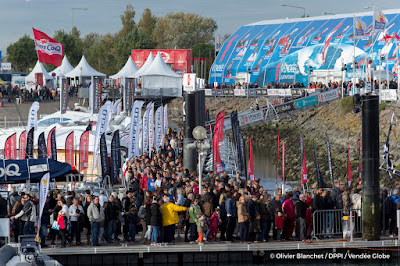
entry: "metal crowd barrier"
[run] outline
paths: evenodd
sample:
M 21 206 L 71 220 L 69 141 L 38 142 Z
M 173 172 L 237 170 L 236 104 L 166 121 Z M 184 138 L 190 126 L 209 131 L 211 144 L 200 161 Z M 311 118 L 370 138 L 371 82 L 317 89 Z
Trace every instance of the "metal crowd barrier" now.
M 336 235 L 343 235 L 343 237 L 350 237 L 350 232 L 353 231 L 353 235 L 358 234 L 362 234 L 362 218 L 361 213 L 361 209 L 334 209 L 330 210 L 318 210 L 314 211 L 313 216 L 313 229 L 312 233 L 313 239 L 317 239 L 325 237 L 333 237 Z

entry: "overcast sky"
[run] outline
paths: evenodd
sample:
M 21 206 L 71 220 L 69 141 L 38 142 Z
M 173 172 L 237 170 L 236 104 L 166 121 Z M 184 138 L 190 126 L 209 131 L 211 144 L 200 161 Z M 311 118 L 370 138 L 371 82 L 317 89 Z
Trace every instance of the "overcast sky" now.
M 70 30 L 73 23 L 81 32 L 82 36 L 90 32 L 105 33 L 114 33 L 121 28 L 120 16 L 123 12 L 127 4 L 132 4 L 136 12 L 136 21 L 139 20 L 144 9 L 149 7 L 155 16 L 163 16 L 167 13 L 180 11 L 196 13 L 203 16 L 211 17 L 217 22 L 218 28 L 217 33 L 221 34 L 232 33 L 242 25 L 269 19 L 295 18 L 300 17 L 304 12 L 300 9 L 280 6 L 283 4 L 301 6 L 306 9 L 306 14 L 313 16 L 318 16 L 325 12 L 339 14 L 361 12 L 366 11 L 363 7 L 374 5 L 381 9 L 400 9 L 400 0 L 394 0 L 281 0 L 170 0 L 140 0 L 136 1 L 120 0 L 0 0 L 0 50 L 4 54 L 8 45 L 16 41 L 25 34 L 30 35 L 33 39 L 32 26 L 52 36 L 56 30 Z M 77 10 L 71 10 L 75 8 L 87 8 L 87 11 Z

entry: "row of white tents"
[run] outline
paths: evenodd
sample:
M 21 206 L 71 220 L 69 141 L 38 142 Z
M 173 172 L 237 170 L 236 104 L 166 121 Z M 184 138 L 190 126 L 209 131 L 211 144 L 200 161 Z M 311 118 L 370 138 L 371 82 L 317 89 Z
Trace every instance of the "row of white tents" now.
M 150 96 L 181 96 L 182 81 L 182 77 L 171 69 L 164 61 L 160 53 L 159 52 L 155 58 L 151 52 L 150 53 L 146 61 L 140 69 L 137 67 L 130 56 L 122 69 L 114 75 L 110 76 L 110 79 L 119 79 L 123 81 L 128 78 L 140 79 L 142 94 Z M 61 66 L 57 67 L 54 71 L 48 73 L 41 63 L 38 61 L 30 74 L 24 79 L 27 87 L 34 85 L 37 73 L 43 74 L 43 78 L 44 84 L 54 79 L 67 78 L 78 80 L 82 83 L 85 80 L 91 79 L 93 77 L 106 77 L 106 75 L 99 72 L 90 66 L 85 57 L 83 55 L 78 65 L 74 68 L 69 62 L 66 56 L 64 56 Z

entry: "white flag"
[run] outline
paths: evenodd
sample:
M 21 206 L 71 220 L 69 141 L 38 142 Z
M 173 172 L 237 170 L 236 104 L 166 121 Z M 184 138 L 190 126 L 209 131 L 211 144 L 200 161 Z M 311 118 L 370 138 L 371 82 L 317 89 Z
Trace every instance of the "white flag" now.
M 38 228 L 40 228 L 41 224 L 41 219 L 43 212 L 44 207 L 46 202 L 47 195 L 49 190 L 50 174 L 48 171 L 41 179 L 39 189 L 40 189 L 39 200 L 39 211 Z
M 139 126 L 141 119 L 141 109 L 144 103 L 144 101 L 135 101 L 131 112 L 131 123 L 129 142 L 130 140 L 129 147 L 129 159 L 130 159 L 135 156 L 139 156 Z
M 157 108 L 155 115 L 155 147 L 158 151 L 158 149 L 162 144 L 163 131 L 162 124 L 162 113 L 163 107 L 161 106 Z
M 114 102 L 113 107 L 113 112 L 111 113 L 118 115 L 119 115 L 120 110 L 119 112 L 120 105 L 122 101 L 121 99 L 118 99 Z
M 164 116 L 163 123 L 163 128 L 164 134 L 167 134 L 168 132 L 168 126 L 169 128 L 168 121 L 167 106 L 167 104 L 164 105 L 163 116 Z
M 38 122 L 37 114 L 40 107 L 39 102 L 35 101 L 32 105 L 29 111 L 29 113 L 27 129 L 26 131 L 29 132 L 30 129 L 34 127 L 35 129 L 33 130 L 37 130 Z
M 94 170 L 97 166 L 98 156 L 100 145 L 100 138 L 102 134 L 107 132 L 108 125 L 111 118 L 111 114 L 113 109 L 113 104 L 109 101 L 107 101 L 100 109 L 97 119 L 96 128 L 95 141 L 93 147 L 94 147 L 93 154 L 93 168 Z
M 143 116 L 142 123 L 142 138 L 143 142 L 142 149 L 142 153 L 148 153 L 148 141 L 149 137 L 148 132 L 149 113 L 149 109 L 147 109 L 144 114 Z
M 354 17 L 353 22 L 354 35 L 354 39 L 361 39 L 365 37 L 366 25 L 362 20 L 356 17 Z
M 152 149 L 154 146 L 154 103 L 152 103 L 150 108 L 149 115 L 148 123 L 149 123 L 149 143 L 149 156 L 151 159 L 151 153 Z
M 378 9 L 374 8 L 373 21 L 373 30 L 374 32 L 379 31 L 384 31 L 386 27 L 388 21 L 386 17 L 382 11 Z

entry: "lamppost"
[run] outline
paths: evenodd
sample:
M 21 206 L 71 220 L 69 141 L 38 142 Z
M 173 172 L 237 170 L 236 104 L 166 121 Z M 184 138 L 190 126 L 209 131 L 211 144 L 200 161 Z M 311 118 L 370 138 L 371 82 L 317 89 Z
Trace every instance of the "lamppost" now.
M 304 7 L 289 5 L 285 4 L 281 4 L 281 6 L 285 7 L 289 7 L 301 9 L 303 10 L 303 17 L 304 19 L 306 15 L 304 14 L 306 14 L 305 9 Z
M 71 8 L 71 30 L 74 26 L 74 11 L 76 10 L 80 10 L 85 11 L 89 9 L 87 8 Z
M 196 126 L 193 130 L 192 132 L 193 136 L 196 141 L 195 143 L 198 153 L 198 164 L 199 184 L 199 194 L 202 195 L 202 165 L 201 161 L 205 154 L 206 150 L 210 149 L 210 144 L 208 140 L 207 139 L 207 133 L 205 128 L 201 126 Z

